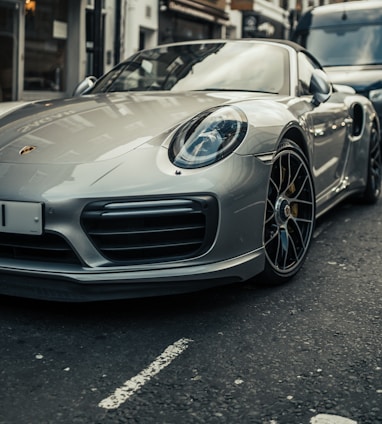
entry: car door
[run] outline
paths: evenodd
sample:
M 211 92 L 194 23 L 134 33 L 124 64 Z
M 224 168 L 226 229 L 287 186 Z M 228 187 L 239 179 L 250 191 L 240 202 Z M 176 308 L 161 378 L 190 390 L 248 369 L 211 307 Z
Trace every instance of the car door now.
M 333 92 L 327 101 L 316 106 L 312 106 L 311 110 L 307 115 L 307 119 L 311 129 L 311 134 L 313 139 L 312 154 L 313 176 L 315 180 L 316 195 L 318 208 L 322 204 L 334 197 L 344 184 L 344 171 L 348 154 L 347 133 L 347 129 L 348 111 L 342 100 L 342 96 Z M 320 67 L 310 57 L 301 51 L 298 56 L 299 66 L 299 85 L 300 95 L 307 98 L 305 100 L 311 102 L 312 94 L 310 91 L 310 83 L 313 71 Z

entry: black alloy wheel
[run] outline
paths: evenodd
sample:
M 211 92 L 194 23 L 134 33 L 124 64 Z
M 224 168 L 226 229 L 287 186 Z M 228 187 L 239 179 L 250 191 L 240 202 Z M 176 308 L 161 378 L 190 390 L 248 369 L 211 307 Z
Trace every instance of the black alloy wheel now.
M 311 243 L 315 222 L 315 195 L 313 182 L 310 170 L 303 152 L 296 144 L 288 140 L 284 140 L 273 159 L 267 196 L 263 238 L 266 258 L 265 270 L 259 279 L 268 284 L 280 284 L 294 276 L 302 266 Z
M 363 202 L 367 204 L 372 204 L 376 203 L 380 195 L 381 189 L 382 162 L 381 157 L 381 143 L 377 128 L 374 122 L 371 127 L 369 150 L 369 155 L 367 177 L 367 183 L 366 188 L 362 197 Z

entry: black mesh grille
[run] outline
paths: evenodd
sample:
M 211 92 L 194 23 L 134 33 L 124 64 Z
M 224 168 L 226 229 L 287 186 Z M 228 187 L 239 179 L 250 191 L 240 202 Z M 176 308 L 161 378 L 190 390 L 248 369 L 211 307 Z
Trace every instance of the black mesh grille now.
M 102 202 L 96 202 L 88 205 L 82 213 L 82 225 L 91 240 L 104 257 L 114 262 L 120 262 L 124 264 L 147 263 L 184 259 L 199 255 L 207 250 L 211 245 L 215 237 L 217 222 L 217 207 L 216 200 L 209 196 L 202 196 L 189 198 L 158 200 L 153 199 L 145 200 Z
M 37 261 L 52 263 L 67 263 L 78 264 L 79 260 L 65 240 L 61 237 L 59 235 L 47 233 L 39 236 L 6 233 L 2 233 L 0 237 L 0 258 Z

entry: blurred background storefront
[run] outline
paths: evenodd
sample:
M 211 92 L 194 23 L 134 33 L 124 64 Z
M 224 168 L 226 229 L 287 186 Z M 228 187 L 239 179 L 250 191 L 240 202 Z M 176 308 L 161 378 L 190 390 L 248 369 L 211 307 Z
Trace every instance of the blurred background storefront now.
M 257 37 L 288 38 L 291 29 L 304 9 L 338 0 L 0 0 L 0 102 L 16 100 L 31 100 L 71 96 L 76 85 L 87 75 L 99 76 L 111 69 L 116 64 L 138 50 L 169 42 L 214 38 L 240 38 Z
M 186 41 L 193 40 L 202 39 L 221 38 L 224 33 L 224 29 L 229 19 L 226 9 L 226 0 L 203 0 L 198 2 L 187 0 L 161 0 L 159 7 L 159 35 L 158 40 L 159 44 L 170 42 Z
M 25 100 L 66 97 L 71 95 L 76 85 L 87 75 L 99 76 L 110 69 L 122 59 L 140 48 L 157 45 L 158 21 L 158 0 L 0 0 L 0 101 Z
M 205 38 L 217 38 L 225 36 L 225 26 L 228 20 L 228 15 L 225 10 L 227 0 L 25 0 L 0 0 L 0 101 L 29 100 L 70 96 L 77 83 L 87 75 L 99 76 L 113 67 L 116 63 L 140 49 L 154 46 L 172 40 L 176 41 Z
M 0 0 L 0 99 L 4 101 L 50 97 L 61 97 L 68 92 L 78 80 L 81 68 L 80 64 L 85 58 L 80 56 L 79 42 L 84 41 L 80 33 L 80 24 L 81 14 L 86 12 L 81 10 L 81 3 L 76 0 Z
M 17 80 L 18 72 L 17 74 L 19 60 L 20 60 L 19 54 L 20 13 L 21 2 L 2 1 L 0 0 L 0 101 L 7 101 L 16 98 L 17 94 L 17 89 L 19 81 Z

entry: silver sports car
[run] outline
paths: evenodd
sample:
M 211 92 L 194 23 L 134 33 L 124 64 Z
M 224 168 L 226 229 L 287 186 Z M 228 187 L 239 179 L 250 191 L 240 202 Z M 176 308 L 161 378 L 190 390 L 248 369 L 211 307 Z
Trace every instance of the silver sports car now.
M 86 301 L 147 296 L 184 292 L 248 280 L 255 276 L 263 283 L 279 284 L 293 277 L 302 266 L 310 245 L 316 218 L 345 198 L 352 195 L 368 203 L 375 203 L 380 195 L 381 172 L 380 127 L 371 102 L 346 86 L 332 86 L 316 59 L 296 44 L 274 40 L 205 41 L 165 45 L 137 53 L 94 83 L 89 78 L 81 84 L 74 98 L 12 105 L 7 113 L 3 104 L 0 122 L 0 294 L 64 301 Z

